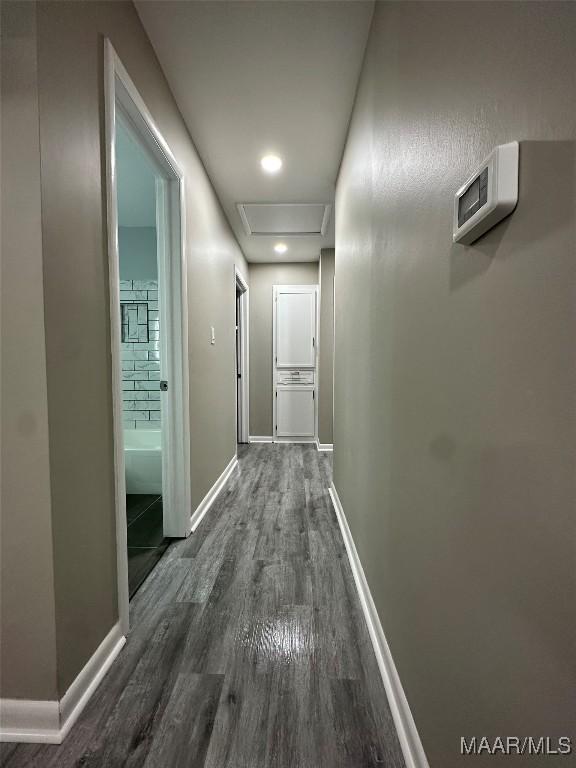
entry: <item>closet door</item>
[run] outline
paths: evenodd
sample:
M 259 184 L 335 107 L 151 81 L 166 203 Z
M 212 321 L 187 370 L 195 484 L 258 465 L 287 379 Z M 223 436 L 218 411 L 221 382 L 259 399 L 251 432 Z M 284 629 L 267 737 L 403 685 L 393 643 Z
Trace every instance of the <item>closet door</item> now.
M 315 427 L 314 389 L 310 387 L 286 386 L 279 386 L 277 392 L 277 402 L 276 417 L 277 421 L 276 436 L 281 437 L 291 438 L 302 437 L 314 437 Z
M 316 315 L 316 286 L 277 286 L 276 294 L 276 368 L 311 368 L 315 367 Z

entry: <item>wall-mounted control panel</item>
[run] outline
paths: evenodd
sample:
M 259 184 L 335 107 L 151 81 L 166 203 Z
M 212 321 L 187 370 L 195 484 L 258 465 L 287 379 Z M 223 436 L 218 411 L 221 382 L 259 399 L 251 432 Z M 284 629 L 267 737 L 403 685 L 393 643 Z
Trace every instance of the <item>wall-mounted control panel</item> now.
M 453 224 L 453 241 L 468 244 L 473 242 L 513 211 L 518 201 L 519 142 L 511 142 L 496 147 L 473 174 L 465 182 L 455 194 Z

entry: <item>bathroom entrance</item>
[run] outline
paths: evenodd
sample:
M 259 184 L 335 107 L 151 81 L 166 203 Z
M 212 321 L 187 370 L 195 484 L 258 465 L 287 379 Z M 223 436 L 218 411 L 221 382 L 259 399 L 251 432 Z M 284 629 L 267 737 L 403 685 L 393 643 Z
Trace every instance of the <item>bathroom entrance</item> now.
M 125 472 L 128 569 L 129 591 L 131 598 L 161 557 L 170 542 L 163 530 L 162 468 L 161 354 L 158 283 L 158 233 L 156 225 L 156 193 L 157 171 L 120 112 L 117 120 L 115 150 L 117 181 L 118 245 L 120 285 L 121 375 Z
M 106 72 L 107 182 L 108 205 L 110 290 L 113 375 L 118 577 L 120 613 L 124 632 L 128 630 L 129 600 L 145 581 L 174 538 L 190 534 L 190 473 L 187 323 L 187 305 L 183 245 L 183 177 L 167 145 L 109 41 L 105 45 Z

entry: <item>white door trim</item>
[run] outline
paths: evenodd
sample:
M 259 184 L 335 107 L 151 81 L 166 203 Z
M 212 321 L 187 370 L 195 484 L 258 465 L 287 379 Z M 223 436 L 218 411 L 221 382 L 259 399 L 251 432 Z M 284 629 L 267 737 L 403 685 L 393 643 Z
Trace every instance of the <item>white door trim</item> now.
M 240 383 L 241 399 L 239 412 L 239 442 L 249 443 L 249 285 L 235 265 L 234 272 L 235 301 L 236 299 L 236 287 L 242 291 L 240 298 L 240 370 L 235 372 L 241 374 Z M 238 390 L 238 379 L 236 385 L 236 393 Z
M 168 370 L 170 391 L 169 406 L 163 405 L 164 427 L 169 423 L 174 427 L 163 431 L 163 448 L 173 479 L 165 481 L 168 495 L 166 509 L 170 510 L 165 518 L 165 532 L 173 536 L 186 536 L 190 531 L 190 459 L 188 356 L 187 319 L 188 315 L 185 251 L 185 212 L 183 175 L 170 150 L 140 95 L 109 40 L 104 40 L 106 176 L 112 375 L 118 599 L 120 624 L 123 635 L 129 631 L 129 608 L 123 419 L 121 392 L 121 337 L 119 305 L 120 299 L 119 261 L 117 231 L 117 182 L 115 162 L 115 142 L 118 105 L 164 180 L 160 204 L 169 210 L 171 225 L 160 241 L 161 249 L 171 266 L 164 271 L 172 289 L 176 282 L 180 283 L 179 293 L 180 301 L 171 301 L 174 311 L 170 313 L 170 341 Z M 168 333 L 167 322 L 160 323 Z
M 318 444 L 319 436 L 319 406 L 320 384 L 320 377 L 321 339 L 320 340 L 321 332 L 321 259 L 319 265 L 319 281 L 316 293 L 316 335 L 315 339 L 316 359 L 315 375 L 314 379 L 315 401 L 314 436 L 315 443 Z

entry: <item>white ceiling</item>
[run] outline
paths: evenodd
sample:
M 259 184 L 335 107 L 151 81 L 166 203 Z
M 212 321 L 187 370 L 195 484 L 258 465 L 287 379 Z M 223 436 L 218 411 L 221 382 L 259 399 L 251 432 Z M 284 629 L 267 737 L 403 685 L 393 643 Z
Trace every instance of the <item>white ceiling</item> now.
M 315 0 L 208 1 L 137 0 L 136 6 L 207 171 L 247 260 L 264 262 L 277 260 L 272 247 L 280 238 L 247 235 L 236 207 L 238 203 L 334 203 L 334 189 L 374 5 L 364 0 L 321 2 Z M 325 236 L 283 237 L 289 249 L 281 260 L 306 261 L 317 260 L 321 248 L 334 246 L 333 210 Z M 267 153 L 278 153 L 284 160 L 283 170 L 272 177 L 260 171 L 259 159 Z

